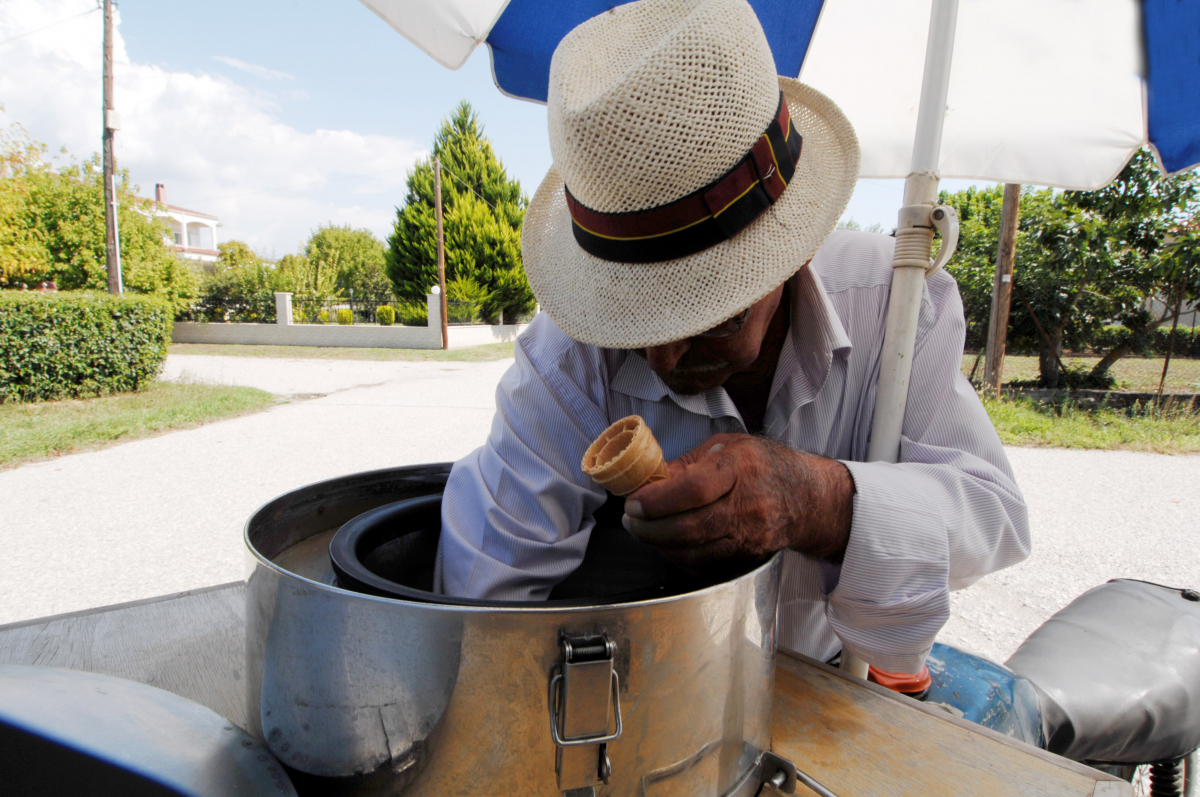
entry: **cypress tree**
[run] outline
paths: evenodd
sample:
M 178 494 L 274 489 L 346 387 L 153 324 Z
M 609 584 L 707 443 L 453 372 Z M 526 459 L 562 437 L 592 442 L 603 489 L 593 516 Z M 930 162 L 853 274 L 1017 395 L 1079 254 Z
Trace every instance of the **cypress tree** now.
M 470 104 L 463 100 L 442 124 L 434 140 L 432 156 L 418 162 L 408 176 L 405 203 L 398 210 L 393 232 L 388 239 L 385 269 L 397 297 L 422 302 L 430 287 L 437 284 L 436 233 L 433 157 L 441 160 L 447 293 L 450 300 L 476 300 L 484 317 L 493 318 L 502 311 L 510 316 L 530 311 L 535 303 L 521 263 L 520 229 L 528 202 L 516 180 L 509 179 Z

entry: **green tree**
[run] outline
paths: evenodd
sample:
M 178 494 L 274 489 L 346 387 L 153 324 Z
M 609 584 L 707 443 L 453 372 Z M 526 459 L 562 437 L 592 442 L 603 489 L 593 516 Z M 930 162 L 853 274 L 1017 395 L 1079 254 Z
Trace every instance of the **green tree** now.
M 1047 387 L 1059 386 L 1059 366 L 1064 348 L 1085 345 L 1095 338 L 1103 325 L 1117 319 L 1136 336 L 1144 334 L 1152 322 L 1142 309 L 1145 298 L 1169 287 L 1170 274 L 1158 252 L 1166 232 L 1177 226 L 1196 198 L 1196 176 L 1163 177 L 1148 152 L 1137 153 L 1113 182 L 1099 191 L 1024 191 L 1022 196 L 1009 338 L 1009 348 L 1039 351 L 1040 382 Z M 989 315 L 1003 191 L 1002 187 L 942 194 L 941 201 L 955 206 L 961 221 L 959 252 L 947 267 L 959 282 L 969 326 L 968 338 L 972 345 L 982 346 Z M 1100 361 L 1088 380 L 1096 384 L 1108 383 L 1107 367 L 1129 348 L 1127 341 Z
M 276 263 L 276 290 L 291 292 L 299 296 L 325 299 L 337 294 L 336 273 L 331 270 L 315 269 L 307 257 L 302 254 L 297 255 L 287 254 Z
M 30 190 L 30 176 L 49 169 L 43 160 L 46 147 L 31 140 L 20 125 L 15 124 L 0 132 L 0 286 L 24 279 L 33 280 L 33 275 L 48 272 L 49 258 L 41 239 L 40 230 L 29 225 L 25 218 Z
M 61 290 L 106 289 L 105 218 L 104 183 L 98 155 L 56 169 L 43 158 L 45 147 L 30 140 L 19 127 L 10 127 L 0 146 L 0 285 L 54 281 Z M 190 303 L 198 288 L 197 274 L 166 244 L 167 229 L 150 200 L 139 198 L 125 170 L 117 173 L 118 218 L 124 287 L 134 292 L 156 294 L 168 300 L 177 311 Z
M 305 257 L 315 271 L 333 274 L 337 289 L 345 296 L 352 289 L 356 298 L 377 301 L 388 301 L 391 297 L 391 283 L 384 271 L 384 246 L 368 229 L 352 229 L 349 225 L 337 226 L 332 225 L 321 226 L 313 232 L 305 247 Z
M 218 244 L 219 255 L 211 274 L 206 275 L 201 290 L 201 310 L 193 314 L 213 320 L 255 322 L 270 318 L 274 311 L 273 291 L 280 289 L 276 267 L 243 242 L 236 239 Z
M 1160 251 L 1168 232 L 1188 214 L 1197 197 L 1196 175 L 1190 173 L 1171 177 L 1162 175 L 1150 152 L 1142 150 L 1133 157 L 1114 181 L 1097 192 L 1068 191 L 1056 196 L 1053 212 L 1048 214 L 1038 237 L 1044 254 L 1037 294 L 1043 307 L 1036 310 L 1050 342 L 1039 347 L 1041 382 L 1050 387 L 1058 387 L 1060 362 L 1064 344 L 1081 344 L 1091 339 L 1107 321 L 1118 319 L 1137 337 L 1145 333 L 1149 320 L 1143 308 L 1146 297 L 1170 290 L 1170 270 Z M 1106 356 L 1091 374 L 1091 381 L 1100 384 L 1111 381 L 1106 370 L 1116 358 Z
M 435 137 L 432 156 L 418 163 L 408 177 L 404 207 L 398 208 L 393 233 L 389 236 L 385 268 L 397 297 L 420 302 L 437 279 L 436 240 L 433 157 L 441 161 L 447 283 L 467 279 L 483 290 L 467 292 L 482 297 L 478 302 L 485 316 L 527 313 L 535 302 L 524 273 L 520 249 L 520 231 L 528 201 L 516 180 L 510 180 L 485 136 L 476 113 L 464 100 L 443 124 Z
M 231 240 L 218 244 L 219 255 L 214 267 L 214 273 L 222 273 L 248 269 L 254 271 L 263 269 L 267 265 L 267 260 L 257 253 L 245 242 L 237 240 Z

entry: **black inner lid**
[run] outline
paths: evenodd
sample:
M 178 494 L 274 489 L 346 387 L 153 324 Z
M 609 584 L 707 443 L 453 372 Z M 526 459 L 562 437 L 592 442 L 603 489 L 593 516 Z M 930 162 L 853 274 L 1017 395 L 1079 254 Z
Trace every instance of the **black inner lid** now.
M 441 494 L 436 494 L 390 503 L 367 512 L 344 524 L 330 542 L 330 557 L 339 587 L 353 591 L 405 600 L 449 605 L 502 607 L 589 606 L 647 600 L 695 591 L 748 571 L 750 567 L 742 567 L 735 573 L 725 571 L 707 578 L 697 578 L 668 563 L 654 548 L 637 540 L 620 525 L 624 499 L 612 495 L 595 516 L 596 522 L 583 560 L 578 568 L 552 589 L 548 601 L 509 601 L 457 598 L 432 592 L 435 561 L 440 532 Z

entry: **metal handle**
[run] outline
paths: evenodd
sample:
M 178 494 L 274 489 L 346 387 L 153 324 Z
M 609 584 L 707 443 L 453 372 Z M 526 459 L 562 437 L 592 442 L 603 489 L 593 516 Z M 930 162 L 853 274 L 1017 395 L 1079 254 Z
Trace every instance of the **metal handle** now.
M 944 266 L 955 252 L 957 248 L 959 237 L 959 221 L 956 211 L 952 206 L 940 205 L 931 210 L 930 219 L 942 237 L 942 244 L 936 259 L 926 272 L 926 277 L 931 276 Z
M 556 672 L 549 681 L 548 698 L 552 738 L 555 744 L 562 747 L 590 745 L 612 742 L 621 736 L 623 727 L 619 697 L 619 678 L 615 670 L 612 673 L 612 700 L 616 721 L 615 733 L 607 735 L 583 737 L 575 739 L 564 739 L 560 734 L 557 726 L 558 692 L 558 686 L 563 678 L 562 672 Z
M 778 790 L 786 794 L 795 794 L 797 782 L 803 784 L 821 797 L 839 797 L 814 778 L 796 767 L 793 762 L 774 753 L 767 751 L 760 756 L 758 767 L 758 777 L 760 785 L 756 796 L 761 795 L 764 787 L 768 783 Z

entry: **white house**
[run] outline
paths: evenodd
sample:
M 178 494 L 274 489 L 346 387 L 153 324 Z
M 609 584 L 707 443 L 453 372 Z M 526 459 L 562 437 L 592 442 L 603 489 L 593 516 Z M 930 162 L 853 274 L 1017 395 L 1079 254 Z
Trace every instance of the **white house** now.
M 218 217 L 168 204 L 164 184 L 157 184 L 155 190 L 155 201 L 160 206 L 159 214 L 167 223 L 170 230 L 170 238 L 169 243 L 173 243 L 176 251 L 184 258 L 193 261 L 198 265 L 204 266 L 215 262 L 219 256 L 216 227 L 220 226 Z

